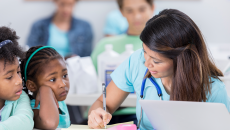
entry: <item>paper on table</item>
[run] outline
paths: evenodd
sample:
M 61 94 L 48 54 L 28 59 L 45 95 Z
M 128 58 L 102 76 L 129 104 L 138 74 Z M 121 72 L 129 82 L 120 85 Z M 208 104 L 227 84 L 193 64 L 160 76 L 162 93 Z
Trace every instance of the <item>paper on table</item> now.
M 87 126 L 89 125 L 72 125 L 68 128 L 64 128 L 60 130 L 92 130 Z M 107 125 L 107 129 L 118 125 L 121 124 L 133 124 L 133 121 L 130 122 L 120 123 L 119 124 Z M 103 130 L 101 129 L 93 129 L 96 130 Z

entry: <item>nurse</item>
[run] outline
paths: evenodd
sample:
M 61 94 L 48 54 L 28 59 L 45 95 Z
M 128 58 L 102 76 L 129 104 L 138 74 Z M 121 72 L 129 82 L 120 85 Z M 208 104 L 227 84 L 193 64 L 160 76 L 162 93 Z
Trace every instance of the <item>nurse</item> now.
M 131 92 L 135 91 L 137 96 L 136 109 L 136 113 L 138 121 L 140 120 L 141 112 L 141 107 L 139 103 L 141 91 L 142 82 L 145 77 L 146 79 L 143 100 L 160 100 L 155 85 L 148 79 L 152 78 L 159 86 L 162 92 L 161 100 L 206 102 L 224 103 L 229 112 L 230 110 L 230 103 L 224 83 L 217 76 L 223 76 L 222 72 L 216 67 L 210 58 L 201 32 L 192 19 L 185 14 L 177 10 L 172 9 L 168 9 L 161 12 L 149 20 L 140 36 L 143 43 L 143 49 L 138 50 L 133 54 L 124 62 L 111 74 L 112 80 L 107 89 L 107 95 L 106 99 L 107 111 L 103 111 L 103 99 L 101 95 L 91 107 L 89 113 L 88 124 L 90 128 L 100 128 L 104 127 L 104 123 L 108 123 L 112 117 L 112 115 L 130 93 Z M 144 111 L 140 124 L 140 129 L 145 130 L 154 129 L 150 123 Z

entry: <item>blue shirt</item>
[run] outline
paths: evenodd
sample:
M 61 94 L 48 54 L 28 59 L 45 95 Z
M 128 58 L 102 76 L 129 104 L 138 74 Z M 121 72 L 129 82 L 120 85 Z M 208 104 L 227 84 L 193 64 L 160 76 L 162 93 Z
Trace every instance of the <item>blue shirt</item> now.
M 107 35 L 118 35 L 127 33 L 127 32 L 129 25 L 126 18 L 124 17 L 120 11 L 121 10 L 115 10 L 111 12 L 110 12 L 106 18 L 106 20 L 104 28 L 104 34 Z M 156 10 L 155 9 L 154 14 L 158 14 L 159 12 L 160 11 Z
M 54 47 L 57 52 L 64 57 L 70 55 L 70 48 L 67 32 L 65 32 L 59 29 L 55 24 L 51 23 L 49 27 L 49 35 L 48 46 L 50 46 Z
M 59 101 L 58 104 L 59 104 L 59 108 L 61 112 L 61 114 L 59 114 L 59 123 L 57 128 L 68 128 L 70 125 L 71 124 L 68 110 L 66 105 L 64 101 Z M 38 107 L 35 108 L 34 105 L 35 107 L 35 99 L 31 100 L 31 105 L 32 109 L 40 109 L 40 105 L 39 103 Z
M 144 75 L 147 68 L 145 67 L 144 63 L 145 61 L 143 49 L 140 49 L 135 52 L 125 61 L 111 74 L 112 79 L 118 88 L 119 88 L 124 91 L 128 92 L 132 92 L 135 90 L 137 96 L 136 109 L 136 114 L 138 121 L 140 117 L 141 107 L 139 103 L 140 97 L 141 87 Z M 228 97 L 224 83 L 217 79 L 213 78 L 212 79 L 213 83 L 211 85 L 211 95 L 207 95 L 208 97 L 207 103 L 208 102 L 222 103 L 225 104 L 229 112 L 230 112 L 230 104 L 229 97 Z M 144 95 L 144 99 L 149 100 L 160 100 L 157 94 L 157 91 L 155 87 L 148 78 L 146 81 Z M 145 113 L 143 111 L 143 115 L 140 128 L 143 130 L 149 129 L 147 130 L 153 129 L 153 128 Z M 171 98 L 170 97 L 165 90 L 160 78 L 154 78 L 152 77 L 157 83 L 160 87 L 162 91 L 162 96 L 163 100 L 168 100 Z
M 111 12 L 110 12 L 107 17 L 106 20 L 105 26 L 104 29 L 104 34 L 107 35 L 118 35 L 126 33 L 129 25 L 128 24 L 128 23 L 125 17 L 123 17 L 123 16 L 119 10 L 115 10 Z
M 77 55 L 81 57 L 88 56 L 90 56 L 92 50 L 93 32 L 90 24 L 87 22 L 83 20 L 72 17 L 71 21 L 71 25 L 67 35 L 68 35 L 68 39 L 70 47 L 70 51 L 72 55 L 73 54 Z M 53 16 L 50 16 L 50 17 L 37 21 L 33 24 L 26 44 L 30 47 L 42 45 L 45 46 L 48 44 L 49 36 L 49 27 L 51 23 L 52 25 Z

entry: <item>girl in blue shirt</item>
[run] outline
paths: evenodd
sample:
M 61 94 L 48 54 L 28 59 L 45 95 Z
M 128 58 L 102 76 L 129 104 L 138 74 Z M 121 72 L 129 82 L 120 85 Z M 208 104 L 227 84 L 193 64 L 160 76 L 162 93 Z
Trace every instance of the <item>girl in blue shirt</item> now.
M 0 27 L 0 130 L 32 130 L 34 125 L 33 116 L 33 112 L 30 105 L 30 101 L 28 96 L 23 90 L 22 81 L 20 68 L 18 58 L 22 58 L 23 56 L 23 52 L 17 41 L 19 38 L 14 30 L 11 29 L 3 26 L 4 27 Z
M 69 87 L 69 81 L 68 77 L 67 68 L 64 60 L 60 54 L 53 48 L 48 46 L 38 46 L 30 48 L 26 53 L 26 57 L 21 61 L 22 74 L 23 80 L 25 83 L 26 89 L 25 91 L 30 95 L 31 99 L 31 106 L 34 112 L 34 116 L 35 128 L 42 129 L 68 128 L 70 125 L 70 119 L 67 107 L 64 101 L 68 93 Z
M 111 115 L 118 108 L 128 95 L 131 92 L 135 91 L 137 95 L 136 113 L 138 121 L 140 118 L 141 107 L 138 101 L 140 100 L 140 95 L 143 78 L 147 78 L 146 80 L 143 99 L 154 100 L 160 100 L 155 87 L 148 78 L 153 78 L 162 90 L 162 100 L 184 101 L 224 103 L 229 112 L 230 110 L 230 105 L 229 98 L 226 91 L 225 86 L 218 76 L 223 76 L 222 72 L 216 67 L 210 58 L 201 32 L 197 26 L 189 16 L 177 10 L 171 9 L 166 9 L 161 12 L 149 20 L 146 25 L 139 38 L 143 41 L 143 49 L 138 50 L 124 62 L 111 74 L 112 80 L 107 88 L 106 101 L 107 113 L 102 109 L 103 99 L 101 95 L 92 106 L 89 112 L 89 116 L 88 123 L 90 128 L 101 128 L 110 121 L 112 117 Z M 144 111 L 140 125 L 141 130 L 150 129 L 154 129 L 148 119 Z M 147 69 L 147 75 L 145 73 Z

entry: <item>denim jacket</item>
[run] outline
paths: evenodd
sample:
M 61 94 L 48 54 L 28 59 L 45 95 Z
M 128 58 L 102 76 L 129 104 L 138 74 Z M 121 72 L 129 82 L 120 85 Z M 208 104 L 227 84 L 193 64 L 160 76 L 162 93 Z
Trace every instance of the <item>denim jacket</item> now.
M 90 56 L 92 49 L 92 44 L 93 36 L 91 27 L 89 23 L 85 21 L 78 19 L 72 17 L 70 31 L 69 29 L 68 36 L 68 37 L 70 45 L 70 50 L 72 54 L 75 54 L 81 57 L 88 56 Z M 49 34 L 49 25 L 51 24 L 53 16 L 48 18 L 40 20 L 34 23 L 30 32 L 27 42 L 27 44 L 29 47 L 41 45 L 46 45 L 48 44 Z

